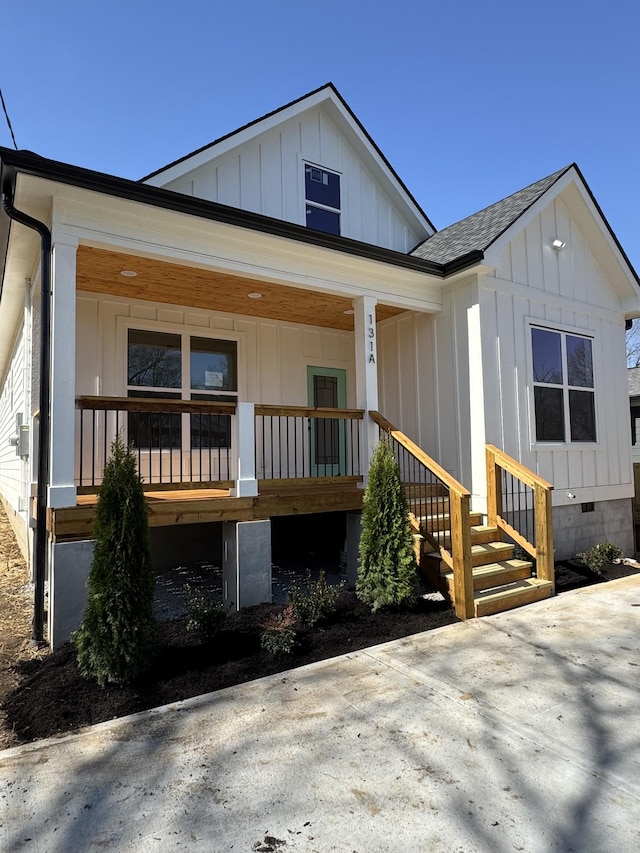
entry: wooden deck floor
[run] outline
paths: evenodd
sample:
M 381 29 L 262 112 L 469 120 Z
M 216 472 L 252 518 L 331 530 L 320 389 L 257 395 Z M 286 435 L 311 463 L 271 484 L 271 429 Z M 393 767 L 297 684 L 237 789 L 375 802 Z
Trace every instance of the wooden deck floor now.
M 255 497 L 232 497 L 227 489 L 198 489 L 150 491 L 146 495 L 150 527 L 156 527 L 209 522 L 263 520 L 276 516 L 319 513 L 362 509 L 362 492 L 360 477 L 341 477 L 322 480 L 279 480 L 259 481 L 259 494 Z M 92 538 L 97 494 L 78 495 L 76 506 L 48 510 L 47 525 L 50 536 L 56 541 L 73 541 Z

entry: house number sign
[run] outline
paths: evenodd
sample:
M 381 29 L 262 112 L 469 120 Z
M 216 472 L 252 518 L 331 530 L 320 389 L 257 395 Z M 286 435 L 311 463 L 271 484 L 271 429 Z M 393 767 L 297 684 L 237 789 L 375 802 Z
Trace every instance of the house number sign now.
M 375 364 L 375 327 L 372 314 L 368 314 L 367 334 L 368 352 L 368 363 Z

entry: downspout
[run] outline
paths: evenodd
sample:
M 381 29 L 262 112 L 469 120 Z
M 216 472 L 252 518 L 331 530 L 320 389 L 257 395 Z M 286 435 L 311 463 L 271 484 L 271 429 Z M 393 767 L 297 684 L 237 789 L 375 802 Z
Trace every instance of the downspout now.
M 44 645 L 44 595 L 46 571 L 47 538 L 46 529 L 47 493 L 50 452 L 49 431 L 50 417 L 50 373 L 49 369 L 51 280 L 51 251 L 52 243 L 51 232 L 45 224 L 13 207 L 16 177 L 12 169 L 5 186 L 2 187 L 2 206 L 7 215 L 13 220 L 38 232 L 41 240 L 41 317 L 39 415 L 37 493 L 36 530 L 34 553 L 34 611 L 32 625 L 32 644 L 39 646 Z

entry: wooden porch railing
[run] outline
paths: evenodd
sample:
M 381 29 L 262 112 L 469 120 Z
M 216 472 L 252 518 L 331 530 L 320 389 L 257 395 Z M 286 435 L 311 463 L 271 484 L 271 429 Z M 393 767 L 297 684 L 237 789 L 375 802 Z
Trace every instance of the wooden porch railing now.
M 536 561 L 537 578 L 555 583 L 553 534 L 551 493 L 554 486 L 493 445 L 486 445 L 487 482 L 487 523 L 500 529 L 532 556 Z
M 211 488 L 232 488 L 234 461 L 231 456 L 232 419 L 236 411 L 236 404 L 205 401 L 189 401 L 155 398 L 78 396 L 75 401 L 78 414 L 76 426 L 76 482 L 79 493 L 94 493 L 101 484 L 105 464 L 114 438 L 120 434 L 125 442 L 133 447 L 137 457 L 138 471 L 146 489 Z
M 456 614 L 461 620 L 474 617 L 474 598 L 471 557 L 470 492 L 402 432 L 398 430 L 380 414 L 372 411 L 370 415 L 382 433 L 388 436 L 394 453 L 398 461 L 402 481 L 420 532 L 440 554 L 443 560 L 453 572 L 455 597 L 454 604 Z
M 338 477 L 357 477 L 361 475 L 360 457 L 362 410 L 264 405 L 255 405 L 255 467 L 257 480 L 286 479 L 322 479 Z

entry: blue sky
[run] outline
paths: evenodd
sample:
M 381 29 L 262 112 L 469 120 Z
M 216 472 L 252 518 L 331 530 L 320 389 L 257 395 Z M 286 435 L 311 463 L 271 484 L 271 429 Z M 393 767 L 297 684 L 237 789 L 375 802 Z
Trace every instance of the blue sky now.
M 298 0 L 252 2 L 114 0 L 101 4 L 70 0 L 4 3 L 1 15 L 0 81 L 19 146 L 45 156 L 134 179 L 331 80 L 335 84 L 434 223 L 439 229 L 576 160 L 634 266 L 640 271 L 640 161 L 639 157 L 640 5 L 629 0 L 611 0 L 605 5 L 588 0 L 537 0 L 532 4 L 508 0 L 452 0 L 436 3 L 429 0 L 325 0 L 321 5 Z M 2 117 L 0 145 L 11 146 L 11 137 Z

